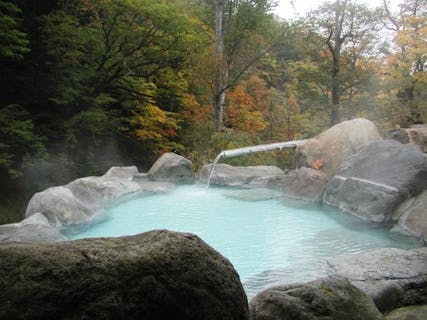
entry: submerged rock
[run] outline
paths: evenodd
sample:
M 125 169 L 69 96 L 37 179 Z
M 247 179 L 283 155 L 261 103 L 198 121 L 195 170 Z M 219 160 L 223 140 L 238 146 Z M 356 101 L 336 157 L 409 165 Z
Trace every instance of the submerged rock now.
M 313 320 L 320 319 L 355 320 L 380 320 L 384 318 L 375 306 L 370 298 L 348 281 L 329 278 L 324 278 L 309 283 L 299 285 L 274 287 L 266 290 L 257 295 L 250 303 L 250 315 L 252 320 Z
M 2 291 L 0 295 L 0 319 L 181 319 L 248 319 L 248 309 L 246 296 L 237 274 L 230 262 L 195 235 L 171 232 L 163 230 L 150 232 L 130 237 L 89 239 L 48 245 L 38 244 L 0 244 L 0 275 Z
M 331 276 L 351 281 L 351 283 L 363 291 L 372 298 L 380 311 L 387 312 L 402 306 L 423 303 L 427 303 L 427 247 L 417 249 L 405 250 L 392 248 L 357 254 L 347 255 L 341 255 L 327 259 L 327 273 Z
M 337 172 L 342 162 L 352 155 L 356 153 L 372 142 L 381 139 L 379 132 L 375 125 L 371 121 L 360 118 L 355 120 L 344 121 L 330 128 L 314 138 L 308 140 L 300 145 L 296 148 L 295 155 L 298 167 L 316 167 L 322 171 L 330 178 Z
M 393 212 L 400 203 L 416 195 L 427 188 L 427 156 L 421 152 L 414 146 L 408 144 L 404 145 L 394 140 L 385 140 L 374 142 L 344 162 L 339 171 L 328 183 L 323 196 L 323 200 L 326 204 L 337 207 L 345 211 L 353 214 L 363 219 L 379 223 L 389 223 L 392 219 Z
M 427 190 L 426 190 L 417 196 L 406 201 L 400 205 L 397 211 L 393 217 L 394 219 L 398 219 L 397 223 L 391 231 L 419 238 L 422 241 L 427 245 Z
M 325 188 L 328 181 L 328 177 L 321 171 L 310 168 L 302 167 L 291 171 L 284 177 L 282 185 L 282 190 L 286 195 L 300 199 L 314 201 L 318 202 L 322 200 L 322 196 Z
M 148 172 L 148 176 L 151 180 L 156 181 L 183 182 L 193 182 L 195 176 L 193 170 L 193 166 L 191 162 L 187 159 L 181 156 L 174 153 L 165 153 L 155 162 Z
M 216 165 L 211 177 L 210 184 L 224 186 L 269 186 L 280 185 L 281 182 L 284 176 L 284 172 L 280 168 L 273 166 L 233 166 L 226 164 L 216 164 Z M 199 174 L 199 178 L 201 181 L 206 183 L 212 170 L 212 164 L 203 166 Z

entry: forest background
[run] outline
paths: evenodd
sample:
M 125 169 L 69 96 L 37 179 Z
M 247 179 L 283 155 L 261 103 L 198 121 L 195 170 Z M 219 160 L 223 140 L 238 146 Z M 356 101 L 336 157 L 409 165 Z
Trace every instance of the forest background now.
M 395 12 L 385 4 L 373 10 L 353 0 L 338 0 L 324 3 L 304 17 L 294 21 L 286 21 L 273 14 L 274 1 L 260 0 L 0 0 L 0 224 L 22 220 L 26 204 L 33 193 L 54 185 L 60 185 L 82 176 L 102 174 L 113 165 L 137 165 L 141 171 L 147 170 L 161 153 L 172 151 L 189 158 L 197 167 L 211 161 L 220 150 L 256 144 L 312 137 L 333 124 L 357 117 L 369 118 L 382 130 L 399 126 L 404 128 L 427 120 L 427 4 L 426 0 L 405 0 Z M 292 165 L 292 156 L 284 152 L 233 159 L 233 164 L 273 164 L 285 169 Z

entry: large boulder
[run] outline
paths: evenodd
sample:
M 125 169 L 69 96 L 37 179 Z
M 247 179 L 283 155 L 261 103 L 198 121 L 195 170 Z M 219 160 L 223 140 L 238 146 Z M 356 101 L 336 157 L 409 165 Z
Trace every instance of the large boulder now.
M 427 156 L 418 150 L 415 146 L 408 144 L 404 145 L 394 140 L 384 140 L 373 142 L 358 153 L 346 160 L 342 165 L 338 173 L 328 183 L 323 196 L 323 200 L 326 204 L 337 207 L 344 211 L 351 213 L 363 219 L 379 223 L 387 223 L 391 221 L 394 211 L 400 203 L 416 195 L 427 188 Z
M 419 238 L 419 239 L 425 243 L 427 243 L 427 189 L 420 194 L 406 201 L 400 205 L 396 213 L 392 218 L 397 219 L 397 224 L 393 227 L 392 231 L 395 232 Z
M 50 242 L 63 241 L 67 239 L 59 232 L 57 228 L 53 227 L 49 224 L 48 220 L 45 216 L 40 213 L 35 213 L 35 214 L 25 219 L 19 223 L 0 225 L 0 242 Z
M 230 262 L 195 235 L 171 232 L 163 230 L 150 232 L 130 237 L 90 239 L 46 245 L 42 244 L 0 244 L 0 319 L 171 319 L 248 319 L 248 308 L 246 296 L 237 274 Z
M 25 217 L 29 217 L 36 213 L 41 213 L 46 217 L 51 225 L 58 228 L 87 223 L 94 219 L 102 213 L 106 204 L 128 195 L 133 195 L 144 190 L 140 183 L 131 180 L 138 172 L 136 167 L 112 167 L 104 176 L 98 177 L 87 177 L 78 179 L 71 182 L 64 186 L 51 187 L 33 195 L 27 206 Z
M 193 166 L 191 162 L 187 159 L 179 155 L 172 153 L 165 153 L 155 162 L 148 172 L 148 176 L 150 180 L 157 181 L 184 182 L 193 182 L 195 176 L 193 170 Z
M 328 177 L 332 177 L 338 170 L 342 162 L 355 153 L 359 151 L 370 143 L 381 139 L 379 132 L 375 125 L 371 121 L 361 118 L 342 122 L 334 126 L 312 139 L 306 141 L 297 146 L 295 153 L 297 166 L 315 167 L 323 171 Z
M 349 281 L 329 278 L 321 279 L 302 285 L 284 286 L 274 287 L 266 290 L 257 295 L 250 303 L 250 315 L 252 320 L 321 320 L 326 319 L 349 320 L 380 320 L 384 318 L 375 306 L 370 298 L 361 291 L 352 285 Z
M 76 197 L 70 189 L 64 186 L 59 186 L 46 189 L 33 195 L 28 204 L 25 215 L 27 218 L 36 213 L 41 213 L 46 216 L 52 226 L 61 227 L 68 226 L 74 224 L 82 223 L 90 221 L 93 217 L 93 215 L 103 210 L 99 201 L 90 202 L 82 201 Z M 98 210 L 94 210 L 95 207 Z
M 279 185 L 284 177 L 284 173 L 280 168 L 273 166 L 233 166 L 225 164 L 216 164 L 214 170 L 212 171 L 212 164 L 209 164 L 202 167 L 199 174 L 199 179 L 203 182 L 207 182 L 211 173 L 210 185 L 231 186 L 262 186 Z
M 327 183 L 328 179 L 327 175 L 321 171 L 306 167 L 302 167 L 291 171 L 284 177 L 282 186 L 282 190 L 287 196 L 294 197 L 300 199 L 314 201 L 318 202 L 322 200 L 322 196 Z
M 387 312 L 402 306 L 423 303 L 427 303 L 427 247 L 417 249 L 405 250 L 392 248 L 386 249 L 381 249 L 370 252 L 348 255 L 341 255 L 327 259 L 327 273 L 334 277 L 348 280 L 371 297 L 380 311 Z

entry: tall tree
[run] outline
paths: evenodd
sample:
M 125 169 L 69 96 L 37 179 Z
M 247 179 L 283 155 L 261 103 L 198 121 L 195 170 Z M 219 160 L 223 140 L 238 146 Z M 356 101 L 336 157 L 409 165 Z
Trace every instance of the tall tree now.
M 384 1 L 384 5 L 386 16 L 386 27 L 393 32 L 394 36 L 391 46 L 385 56 L 385 64 L 383 65 L 384 85 L 383 89 L 382 100 L 388 107 L 388 113 L 391 115 L 393 123 L 406 126 L 416 123 L 420 123 L 427 120 L 427 44 L 426 40 L 427 36 L 427 2 L 419 0 L 408 0 L 401 4 L 399 11 L 395 13 L 391 11 L 386 1 Z
M 344 66 L 344 57 L 349 48 L 358 47 L 359 55 L 367 52 L 360 51 L 363 47 L 367 48 L 366 43 L 374 38 L 376 29 L 375 14 L 365 6 L 357 3 L 352 0 L 335 0 L 337 1 L 324 3 L 320 8 L 310 14 L 310 21 L 312 26 L 312 30 L 317 33 L 322 37 L 323 45 L 328 53 L 326 57 L 330 63 L 329 77 L 330 75 L 331 105 L 330 121 L 333 125 L 341 120 L 341 99 L 344 89 L 343 83 L 345 70 L 342 68 L 347 67 L 351 69 L 355 64 Z
M 215 62 L 214 85 L 213 101 L 215 113 L 215 123 L 217 129 L 223 127 L 223 120 L 226 91 L 236 84 L 240 79 L 263 55 L 269 51 L 276 42 L 277 35 L 271 36 L 276 32 L 274 19 L 270 12 L 272 5 L 271 0 L 216 0 L 215 5 Z

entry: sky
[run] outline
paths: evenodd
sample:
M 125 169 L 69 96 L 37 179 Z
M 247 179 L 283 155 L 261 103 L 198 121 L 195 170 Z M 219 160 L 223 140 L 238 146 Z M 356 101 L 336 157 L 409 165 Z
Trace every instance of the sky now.
M 294 18 L 304 16 L 309 11 L 318 7 L 320 3 L 325 2 L 325 0 L 278 0 L 278 6 L 275 11 L 275 12 L 279 17 L 284 18 L 288 20 Z M 383 0 L 358 0 L 362 3 L 368 4 L 368 6 L 373 8 L 379 6 L 383 5 Z M 387 0 L 393 7 L 402 1 L 396 0 Z

